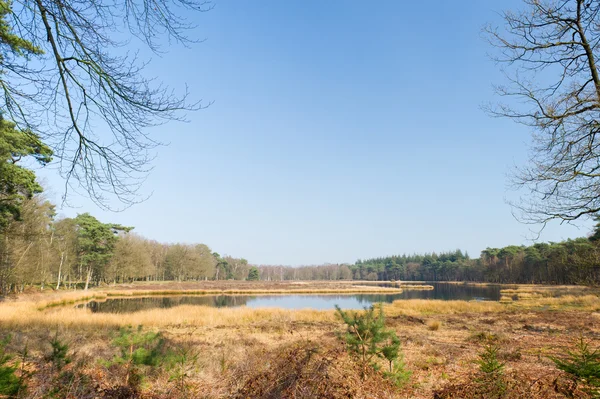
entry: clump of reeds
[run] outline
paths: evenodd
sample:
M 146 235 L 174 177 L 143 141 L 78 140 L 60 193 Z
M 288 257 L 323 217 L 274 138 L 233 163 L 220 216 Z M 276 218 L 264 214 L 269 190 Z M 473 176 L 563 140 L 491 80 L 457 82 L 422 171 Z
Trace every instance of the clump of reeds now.
M 127 325 L 140 325 L 160 327 L 171 326 L 244 326 L 262 323 L 267 324 L 276 320 L 279 324 L 284 323 L 300 322 L 311 323 L 334 322 L 333 311 L 320 311 L 309 309 L 295 311 L 275 308 L 254 309 L 245 307 L 233 308 L 218 308 L 189 305 L 184 305 L 168 309 L 153 309 L 136 312 L 129 314 L 124 318 L 122 314 L 104 313 L 93 313 L 88 309 L 80 309 L 73 307 L 57 307 L 44 311 L 38 311 L 39 307 L 34 304 L 22 303 L 0 304 L 0 323 L 7 327 L 18 328 L 22 326 L 34 325 L 51 327 L 60 325 L 65 326 L 82 326 L 106 328 Z
M 411 299 L 409 300 L 397 300 L 390 304 L 385 306 L 386 315 L 392 316 L 401 314 L 406 315 L 449 314 L 495 312 L 501 312 L 506 310 L 505 305 L 491 301 L 468 301 L 454 300 L 450 301 L 440 300 L 431 300 Z
M 430 320 L 427 324 L 427 328 L 431 331 L 435 331 L 439 330 L 441 326 L 441 322 L 438 320 Z

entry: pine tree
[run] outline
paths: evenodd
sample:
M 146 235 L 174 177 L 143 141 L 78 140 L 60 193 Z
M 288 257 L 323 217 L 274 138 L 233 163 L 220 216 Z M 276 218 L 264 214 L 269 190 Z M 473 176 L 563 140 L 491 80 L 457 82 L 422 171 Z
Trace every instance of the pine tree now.
M 257 268 L 253 266 L 253 267 L 250 268 L 248 275 L 247 280 L 252 281 L 258 281 L 259 279 L 259 272 Z
M 400 340 L 392 329 L 385 329 L 385 320 L 381 303 L 376 310 L 374 305 L 362 312 L 346 312 L 336 305 L 337 313 L 346 325 L 346 331 L 343 337 L 349 352 L 361 366 L 362 372 L 361 378 L 365 378 L 369 367 L 378 370 L 380 367 L 377 360 L 383 359 L 389 363 L 389 371 L 384 374 L 398 385 L 403 384 L 411 374 L 405 368 L 400 350 Z

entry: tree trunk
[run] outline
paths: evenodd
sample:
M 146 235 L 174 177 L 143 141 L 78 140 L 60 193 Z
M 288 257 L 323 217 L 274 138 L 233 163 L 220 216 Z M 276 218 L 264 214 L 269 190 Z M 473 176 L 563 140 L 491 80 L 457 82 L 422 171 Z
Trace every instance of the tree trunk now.
M 91 268 L 88 268 L 87 274 L 85 287 L 84 290 L 88 291 L 89 284 L 91 277 L 92 272 Z
M 64 260 L 64 252 L 61 252 L 61 256 L 58 273 L 57 284 L 56 289 L 57 291 L 60 287 L 62 275 L 62 268 Z

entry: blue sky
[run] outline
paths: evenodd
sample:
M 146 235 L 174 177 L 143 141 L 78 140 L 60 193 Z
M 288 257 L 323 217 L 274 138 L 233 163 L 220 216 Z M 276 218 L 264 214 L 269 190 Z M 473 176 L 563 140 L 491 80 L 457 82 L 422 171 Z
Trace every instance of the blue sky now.
M 297 265 L 330 262 L 353 262 L 359 258 L 405 253 L 452 250 L 460 247 L 476 257 L 484 247 L 531 243 L 531 227 L 516 222 L 505 200 L 519 195 L 507 189 L 510 170 L 526 161 L 529 131 L 511 121 L 491 118 L 480 109 L 483 104 L 495 100 L 492 83 L 503 83 L 503 77 L 487 55 L 491 51 L 480 32 L 485 23 L 499 24 L 498 11 L 520 7 L 520 1 L 438 1 L 420 2 L 381 1 L 370 3 L 354 1 L 230 1 L 217 1 L 213 10 L 193 17 L 198 26 L 191 34 L 207 40 L 187 48 L 173 45 L 164 56 L 154 56 L 146 72 L 178 90 L 187 84 L 193 98 L 215 102 L 206 109 L 188 115 L 189 123 L 169 123 L 153 130 L 154 137 L 171 144 L 158 149 L 153 170 L 140 193 L 154 193 L 147 201 L 119 213 L 103 212 L 83 197 L 71 196 L 72 207 L 58 210 L 66 217 L 88 211 L 104 221 L 135 226 L 138 233 L 163 242 L 203 242 L 221 254 L 245 257 L 252 263 Z M 546 228 L 539 239 L 554 241 L 588 234 L 589 222 L 578 227 L 554 224 Z M 59 203 L 63 184 L 53 169 L 38 172 L 50 189 L 47 197 Z

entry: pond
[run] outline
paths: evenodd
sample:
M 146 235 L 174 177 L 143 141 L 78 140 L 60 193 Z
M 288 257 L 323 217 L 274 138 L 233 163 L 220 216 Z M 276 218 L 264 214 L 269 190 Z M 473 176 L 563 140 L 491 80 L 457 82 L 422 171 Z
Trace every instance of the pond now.
M 274 307 L 288 309 L 309 309 L 324 310 L 333 309 L 337 305 L 344 309 L 361 309 L 379 302 L 390 303 L 396 300 L 407 299 L 475 300 L 487 300 L 498 301 L 500 297 L 500 285 L 477 285 L 442 283 L 426 283 L 433 286 L 434 290 L 415 290 L 405 289 L 402 293 L 390 294 L 288 294 L 272 295 L 212 295 L 118 298 L 112 298 L 105 301 L 91 301 L 78 307 L 87 308 L 93 312 L 108 313 L 126 313 L 157 308 L 169 308 L 184 305 L 193 305 L 217 307 L 231 307 L 244 306 L 256 308 Z

